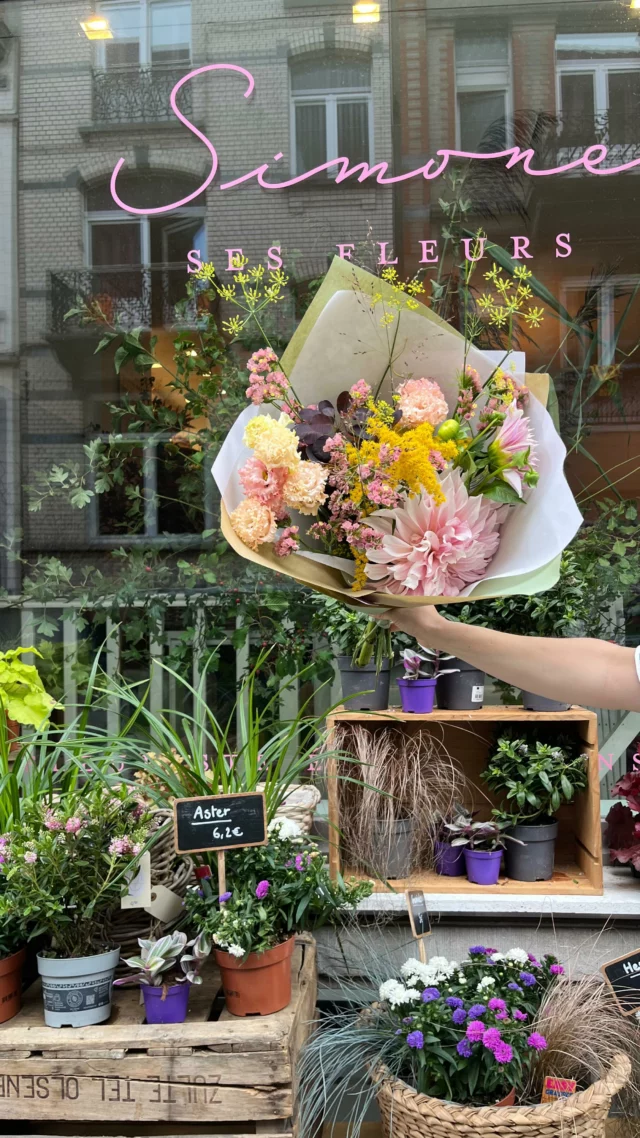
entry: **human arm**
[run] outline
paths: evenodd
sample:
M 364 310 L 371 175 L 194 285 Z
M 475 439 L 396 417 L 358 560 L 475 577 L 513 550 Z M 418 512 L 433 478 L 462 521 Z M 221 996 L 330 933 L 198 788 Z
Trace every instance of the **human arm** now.
M 490 675 L 515 687 L 560 701 L 616 710 L 640 711 L 640 683 L 636 669 L 633 649 L 596 639 L 530 637 L 498 632 L 484 627 L 447 620 L 432 605 L 418 608 L 387 610 L 380 619 L 391 621 L 392 627 L 414 636 L 422 646 L 445 651 L 462 659 Z

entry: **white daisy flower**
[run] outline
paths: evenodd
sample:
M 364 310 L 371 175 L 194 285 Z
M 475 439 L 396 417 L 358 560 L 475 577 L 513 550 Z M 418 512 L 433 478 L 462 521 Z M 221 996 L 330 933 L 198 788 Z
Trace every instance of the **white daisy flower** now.
M 302 834 L 301 828 L 296 821 L 287 817 L 276 817 L 268 824 L 268 833 L 275 834 L 283 840 L 292 840 L 300 838 Z
M 508 950 L 506 954 L 506 959 L 517 963 L 523 965 L 527 964 L 529 961 L 528 953 L 524 950 L 516 947 Z

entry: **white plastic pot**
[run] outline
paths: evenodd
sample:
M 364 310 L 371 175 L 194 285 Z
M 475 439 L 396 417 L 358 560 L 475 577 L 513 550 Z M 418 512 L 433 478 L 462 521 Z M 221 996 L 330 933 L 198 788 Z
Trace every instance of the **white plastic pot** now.
M 112 984 L 120 957 L 120 947 L 108 952 L 88 957 L 76 958 L 60 958 L 37 955 L 38 969 L 42 982 L 45 1024 L 51 1027 L 79 1027 L 102 1023 L 110 1017 Z

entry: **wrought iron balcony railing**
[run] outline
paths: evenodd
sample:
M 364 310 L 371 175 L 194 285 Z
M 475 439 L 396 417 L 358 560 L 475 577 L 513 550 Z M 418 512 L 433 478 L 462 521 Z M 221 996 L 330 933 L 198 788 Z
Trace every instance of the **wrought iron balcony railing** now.
M 77 319 L 66 321 L 64 315 L 77 304 L 78 297 L 86 302 L 97 301 L 109 324 L 116 324 L 125 330 L 141 327 L 195 326 L 197 319 L 197 303 L 192 299 L 181 311 L 176 307 L 185 300 L 186 269 L 184 265 L 166 265 L 147 268 L 117 267 L 106 269 L 62 270 L 49 273 L 50 295 L 49 331 L 55 334 L 77 331 L 79 324 Z
M 95 70 L 93 74 L 93 123 L 101 125 L 135 123 L 152 123 L 173 120 L 174 116 L 170 105 L 170 94 L 176 83 L 189 69 L 185 67 L 156 67 L 136 67 L 102 70 Z M 179 91 L 176 104 L 187 117 L 192 111 L 192 94 L 189 83 Z
M 627 426 L 636 431 L 640 426 L 640 375 L 635 365 L 629 365 L 624 371 L 619 380 L 609 383 L 605 383 L 597 393 L 582 403 L 582 407 L 574 406 L 575 376 L 568 374 L 564 380 L 556 378 L 557 390 L 561 422 L 564 430 L 574 431 L 580 421 L 583 426 L 607 428 Z
M 617 166 L 640 156 L 640 115 L 629 113 L 610 112 L 606 113 L 577 116 L 567 115 L 558 116 L 555 134 L 549 141 L 549 149 L 553 155 L 554 161 L 563 165 L 582 156 L 587 148 L 595 144 L 601 144 L 607 147 L 608 154 L 601 167 Z

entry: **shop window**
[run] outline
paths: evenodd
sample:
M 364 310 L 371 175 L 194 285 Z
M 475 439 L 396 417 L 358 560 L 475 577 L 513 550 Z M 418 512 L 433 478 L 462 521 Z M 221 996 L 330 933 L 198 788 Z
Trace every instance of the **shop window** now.
M 108 69 L 189 62 L 191 55 L 191 0 L 136 0 L 136 1 L 101 5 L 100 11 L 108 18 L 113 38 L 99 43 L 98 60 L 101 66 Z
M 557 68 L 557 88 L 560 146 L 570 148 L 584 147 L 597 142 L 615 148 L 622 148 L 640 142 L 640 51 L 636 36 L 610 34 L 602 37 L 587 35 L 559 35 L 556 40 Z M 624 156 L 618 151 L 614 160 L 621 161 Z
M 510 118 L 511 112 L 511 73 L 509 43 L 506 35 L 488 33 L 484 34 L 460 34 L 456 38 L 457 143 L 460 149 L 473 152 L 485 152 L 502 149 L 511 144 Z
M 353 53 L 328 53 L 292 61 L 290 67 L 292 106 L 292 152 L 295 175 L 302 174 L 336 157 L 348 157 L 351 163 L 373 162 L 373 105 L 371 89 L 371 63 L 368 55 Z M 336 177 L 337 169 L 327 171 L 327 177 Z

